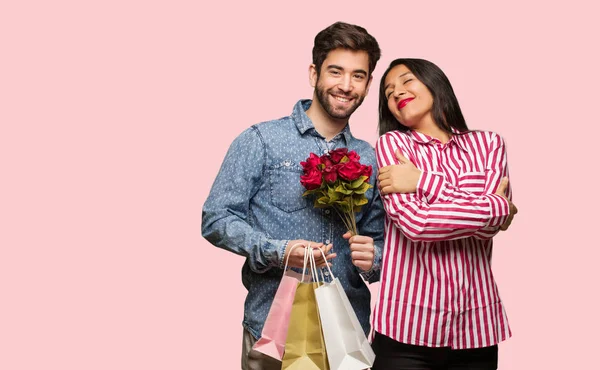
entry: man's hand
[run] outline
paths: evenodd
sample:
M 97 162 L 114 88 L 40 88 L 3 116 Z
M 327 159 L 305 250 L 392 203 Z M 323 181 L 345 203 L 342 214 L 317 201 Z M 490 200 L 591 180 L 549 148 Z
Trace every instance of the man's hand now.
M 317 248 L 312 251 L 317 267 L 326 267 L 326 262 L 331 266 L 330 260 L 336 257 L 336 253 L 329 253 L 333 246 L 332 244 L 326 245 L 322 243 L 311 242 L 306 240 L 291 240 L 288 244 L 284 256 L 284 266 L 289 257 L 288 267 L 304 268 L 304 259 L 305 249 L 310 245 L 311 248 Z M 327 259 L 323 259 L 323 254 L 316 249 L 321 249 L 324 253 Z M 306 267 L 310 269 L 308 261 Z M 299 245 L 292 249 L 296 244 L 302 244 Z
M 509 200 L 505 194 L 508 186 L 508 178 L 504 177 L 501 182 L 495 194 L 501 196 L 509 202 L 509 206 L 510 212 L 508 217 L 506 221 L 500 226 L 500 230 L 504 231 L 508 229 L 514 217 L 514 215 L 518 213 L 517 207 Z
M 417 184 L 422 172 L 408 159 L 403 156 L 400 150 L 396 150 L 395 154 L 400 164 L 387 166 L 380 168 L 378 176 L 380 194 L 399 193 L 412 193 L 416 192 Z
M 355 235 L 353 237 L 349 231 L 342 236 L 349 241 L 351 253 L 352 263 L 356 266 L 363 271 L 367 271 L 371 269 L 373 265 L 374 261 L 375 253 L 374 242 L 372 238 L 367 236 Z

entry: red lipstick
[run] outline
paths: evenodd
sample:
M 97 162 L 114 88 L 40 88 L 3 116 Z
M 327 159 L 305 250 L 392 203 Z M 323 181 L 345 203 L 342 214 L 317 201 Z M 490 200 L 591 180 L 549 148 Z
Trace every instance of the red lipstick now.
M 407 104 L 411 101 L 415 99 L 413 98 L 406 98 L 408 99 L 404 99 L 398 102 L 398 106 L 397 104 L 398 109 L 402 109 Z

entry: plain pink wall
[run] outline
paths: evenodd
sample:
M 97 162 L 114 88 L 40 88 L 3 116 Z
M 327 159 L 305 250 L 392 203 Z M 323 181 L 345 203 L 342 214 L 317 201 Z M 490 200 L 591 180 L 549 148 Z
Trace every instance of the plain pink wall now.
M 551 6 L 543 2 L 505 1 L 486 6 L 481 2 L 326 2 L 217 2 L 203 7 L 200 1 L 7 1 L 0 4 L 0 197 L 0 369 L 145 369 L 239 369 L 244 291 L 239 277 L 243 258 L 213 247 L 200 237 L 201 208 L 230 142 L 252 123 L 288 115 L 297 99 L 311 97 L 308 75 L 313 38 L 318 31 L 339 19 L 362 25 L 378 39 L 384 54 L 376 70 L 371 94 L 351 119 L 352 132 L 374 144 L 377 137 L 377 85 L 388 63 L 396 57 L 420 57 L 436 62 L 450 77 L 470 127 L 497 131 L 506 139 L 515 201 L 520 210 L 510 230 L 495 239 L 494 270 L 515 336 L 500 346 L 500 369 L 587 369 L 595 357 L 599 324 L 595 298 L 598 290 L 597 186 L 592 177 L 597 170 L 598 102 L 597 10 L 582 0 Z

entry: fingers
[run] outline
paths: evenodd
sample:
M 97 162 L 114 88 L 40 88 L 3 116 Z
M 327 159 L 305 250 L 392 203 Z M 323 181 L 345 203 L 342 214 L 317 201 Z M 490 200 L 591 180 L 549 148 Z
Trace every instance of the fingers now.
M 352 233 L 349 231 L 347 231 L 344 235 L 343 233 L 343 238 L 346 239 L 350 239 L 352 237 Z
M 403 156 L 401 151 L 399 150 L 401 149 L 398 149 L 395 151 L 395 155 L 398 160 L 401 164 L 404 164 L 410 162 L 410 160 Z
M 391 186 L 392 184 L 392 180 L 388 178 L 388 179 L 381 180 L 380 179 L 379 184 L 381 188 L 388 186 Z
M 394 192 L 393 189 L 393 187 L 389 186 L 385 186 L 387 187 L 380 188 L 380 193 L 384 195 L 386 195 Z
M 371 268 L 373 264 L 372 261 L 354 260 L 353 259 L 353 264 L 357 267 L 361 269 L 363 271 L 369 271 Z
M 321 247 L 320 250 L 314 249 L 312 251 L 317 267 L 326 267 L 327 262 L 328 262 L 335 258 L 338 255 L 335 253 L 331 253 L 332 247 L 333 249 L 333 244 L 329 244 Z M 323 254 L 325 254 L 325 259 L 323 259 Z M 331 266 L 331 263 L 329 263 L 329 266 Z M 320 252 L 323 251 L 323 253 Z
M 371 237 L 360 235 L 355 235 L 349 239 L 350 245 L 351 250 L 353 250 L 353 247 L 359 247 L 359 245 L 368 245 L 373 246 L 373 240 Z
M 500 226 L 500 230 L 505 231 L 507 230 L 512 222 L 514 215 L 511 213 L 505 222 Z
M 352 251 L 351 253 L 351 257 L 353 261 L 360 260 L 365 260 L 372 261 L 374 257 L 374 253 L 371 251 Z

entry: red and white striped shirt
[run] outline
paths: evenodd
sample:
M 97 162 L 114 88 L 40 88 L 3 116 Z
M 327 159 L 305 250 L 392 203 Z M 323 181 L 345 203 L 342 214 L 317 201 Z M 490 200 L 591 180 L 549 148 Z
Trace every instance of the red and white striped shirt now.
M 454 134 L 446 144 L 426 135 L 413 131 L 406 132 L 392 131 L 380 137 L 376 146 L 378 166 L 381 167 L 398 163 L 394 153 L 398 149 L 422 171 L 415 193 L 382 195 L 386 212 L 385 235 L 380 290 L 373 317 L 374 330 L 402 343 L 433 347 L 451 347 L 455 349 L 476 348 L 493 345 L 511 336 L 507 318 L 491 271 L 492 239 L 509 215 L 509 205 L 506 199 L 494 194 L 502 178 L 508 174 L 504 142 L 500 136 L 492 132 L 474 131 Z M 511 199 L 510 186 L 507 197 Z

